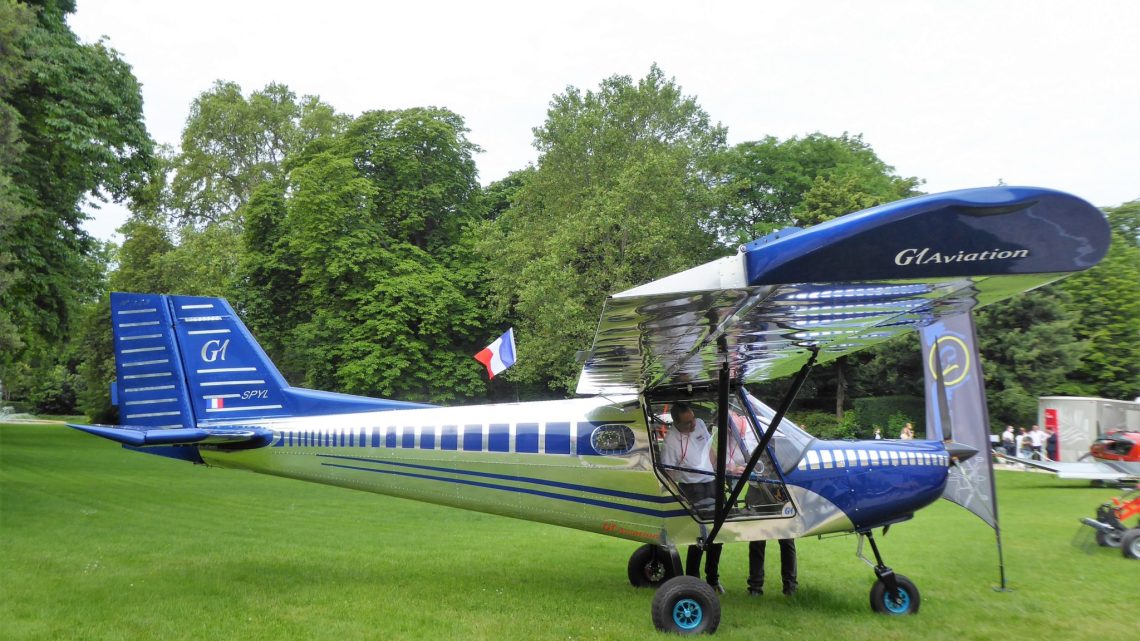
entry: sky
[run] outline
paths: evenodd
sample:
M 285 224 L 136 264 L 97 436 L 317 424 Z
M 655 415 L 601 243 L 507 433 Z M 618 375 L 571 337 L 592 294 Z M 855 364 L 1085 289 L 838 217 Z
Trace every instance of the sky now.
M 1008 1 L 788 2 L 577 1 L 573 2 L 381 2 L 262 0 L 192 1 L 80 0 L 68 24 L 84 43 L 105 37 L 132 67 L 142 86 L 147 127 L 156 142 L 177 146 L 192 100 L 219 79 L 237 82 L 247 94 L 277 81 L 300 95 L 313 93 L 342 113 L 427 106 L 447 107 L 465 118 L 469 139 L 484 150 L 475 157 L 483 185 L 537 161 L 532 129 L 543 124 L 550 100 L 570 86 L 589 91 L 614 74 L 643 78 L 654 62 L 728 132 L 730 145 L 771 135 L 781 139 L 817 132 L 860 134 L 899 175 L 923 178 L 928 193 L 997 184 L 1042 186 L 1067 191 L 1103 207 L 1140 198 L 1140 3 L 1133 0 L 1079 1 Z M 87 223 L 88 232 L 111 240 L 128 213 L 121 206 L 105 205 Z

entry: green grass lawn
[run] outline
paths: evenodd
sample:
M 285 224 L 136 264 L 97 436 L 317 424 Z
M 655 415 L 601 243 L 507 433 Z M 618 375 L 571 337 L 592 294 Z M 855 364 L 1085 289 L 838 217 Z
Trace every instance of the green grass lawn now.
M 653 592 L 628 586 L 625 565 L 635 543 L 548 526 L 295 481 L 203 467 L 123 450 L 113 444 L 55 425 L 0 425 L 0 639 L 133 639 L 354 640 L 371 639 L 659 639 L 648 616 Z M 723 614 L 718 639 L 819 639 L 863 640 L 1118 639 L 1134 636 L 1140 562 L 1125 560 L 1118 551 L 1098 548 L 1090 555 L 1072 544 L 1080 519 L 1117 492 L 1040 474 L 998 472 L 1009 593 L 994 592 L 998 574 L 993 532 L 966 511 L 943 500 L 879 539 L 888 564 L 915 581 L 923 596 L 919 615 L 899 618 L 872 614 L 867 603 L 873 572 L 854 557 L 855 537 L 800 541 L 800 593 L 789 599 L 777 594 L 752 599 L 744 594 L 747 546 L 727 545 L 722 562 Z M 770 558 L 769 575 L 778 576 L 777 558 Z

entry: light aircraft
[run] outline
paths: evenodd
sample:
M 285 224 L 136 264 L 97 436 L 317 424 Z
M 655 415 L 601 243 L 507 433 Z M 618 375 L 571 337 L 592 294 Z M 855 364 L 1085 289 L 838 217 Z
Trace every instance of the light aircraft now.
M 874 610 L 894 615 L 917 612 L 921 597 L 914 583 L 885 565 L 872 531 L 904 521 L 942 495 L 953 458 L 966 459 L 975 450 L 943 441 L 824 441 L 805 432 L 784 417 L 812 366 L 1039 286 L 1095 265 L 1107 251 L 1110 231 L 1103 213 L 1081 199 L 1047 189 L 999 186 L 917 197 L 845 216 L 811 228 L 779 232 L 744 245 L 733 255 L 608 297 L 591 350 L 584 353 L 577 399 L 479 406 L 441 407 L 303 389 L 289 386 L 224 299 L 116 292 L 111 300 L 117 379 L 115 388 L 122 426 L 71 425 L 132 449 L 222 468 L 243 469 L 575 528 L 642 543 L 626 566 L 632 584 L 658 586 L 651 612 L 658 629 L 682 633 L 714 632 L 720 620 L 719 597 L 693 567 L 683 569 L 676 546 L 855 532 L 859 555 L 876 573 L 870 599 Z M 693 505 L 682 493 L 659 456 L 667 406 L 684 401 L 715 429 L 715 502 L 709 507 Z M 758 444 L 740 475 L 729 472 L 730 414 L 744 417 Z M 749 383 L 794 375 L 788 394 L 769 407 L 748 392 Z M 767 495 L 764 501 L 745 502 L 748 494 Z M 869 541 L 874 563 L 861 553 Z M 744 493 L 749 486 L 768 492 Z
M 1092 461 L 1079 460 L 1075 462 L 1066 462 L 1029 459 L 1005 455 L 999 452 L 998 456 L 1004 460 L 1052 472 L 1060 479 L 1078 479 L 1121 484 L 1140 482 L 1140 432 L 1131 432 L 1123 430 L 1111 430 L 1093 442 L 1088 453 L 1080 458 L 1092 458 Z

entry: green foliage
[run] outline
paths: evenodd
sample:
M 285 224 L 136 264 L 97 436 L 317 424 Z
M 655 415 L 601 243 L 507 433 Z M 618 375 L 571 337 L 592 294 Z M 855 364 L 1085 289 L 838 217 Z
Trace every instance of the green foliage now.
M 977 316 L 976 326 L 979 350 L 983 361 L 991 426 L 996 428 L 1008 424 L 1030 424 L 1035 422 L 1038 396 L 1080 392 L 1069 381 L 1068 374 L 1077 367 L 1088 348 L 1088 343 L 1077 339 L 1074 329 L 1079 319 L 1065 290 L 1056 287 L 1037 290 L 984 308 Z
M 789 412 L 789 418 L 800 427 L 815 437 L 823 439 L 830 439 L 841 438 L 842 428 L 834 412 L 803 410 Z
M 853 364 L 848 370 L 852 394 L 864 397 L 881 396 L 897 396 L 924 397 L 924 375 L 919 337 L 916 331 L 886 342 L 877 344 L 848 358 Z
M 758 141 L 745 142 L 734 146 L 724 159 L 725 181 L 721 189 L 724 206 L 718 214 L 719 234 L 727 241 L 746 242 L 784 227 L 815 224 L 871 206 L 917 194 L 921 179 L 897 177 L 893 168 L 882 161 L 860 135 L 834 137 L 814 133 L 802 138 L 795 137 L 782 141 L 770 136 Z
M 854 399 L 853 404 L 856 412 L 860 418 L 861 434 L 866 438 L 873 434 L 873 427 L 881 427 L 883 438 L 896 438 L 907 421 L 913 424 L 916 432 L 923 432 L 925 428 L 925 399 L 920 396 L 895 395 Z
M 111 404 L 110 383 L 115 377 L 115 370 L 112 335 L 108 326 L 110 315 L 110 297 L 103 297 L 97 302 L 85 306 L 77 335 L 73 340 L 71 350 L 74 359 L 78 361 L 77 369 L 76 408 L 87 416 L 93 422 L 105 424 L 117 424 L 119 420 L 118 409 Z
M 66 15 L 75 9 L 71 2 L 46 2 L 33 10 L 6 0 L 0 3 L 0 311 L 0 377 L 18 381 L 15 365 L 20 363 L 34 372 L 35 386 L 24 388 L 26 394 L 52 404 L 71 398 L 69 376 L 56 371 L 66 338 L 73 330 L 82 303 L 96 298 L 103 291 L 104 250 L 81 229 L 85 201 L 124 200 L 138 187 L 149 164 L 152 144 L 143 124 L 140 88 L 128 65 L 103 43 L 81 45 L 65 23 Z
M 173 159 L 174 174 L 166 206 L 172 217 L 184 224 L 199 226 L 208 223 L 238 223 L 237 213 L 260 183 L 277 177 L 286 158 L 316 138 L 330 135 L 342 129 L 347 119 L 314 96 L 304 96 L 300 99 L 284 85 L 273 83 L 245 98 L 239 84 L 218 80 L 212 89 L 199 95 L 191 105 L 187 124 L 182 133 L 180 151 Z
M 507 375 L 513 380 L 570 392 L 575 387 L 579 368 L 573 354 L 589 345 L 605 296 L 709 260 L 715 242 L 706 225 L 716 205 L 709 172 L 716 154 L 724 150 L 725 129 L 711 124 L 706 113 L 655 65 L 646 77 L 637 81 L 623 75 L 605 79 L 598 90 L 584 93 L 572 86 L 552 100 L 545 123 L 535 130 L 535 144 L 541 154 L 536 168 L 519 176 L 523 184 L 511 190 L 510 206 L 480 232 L 479 251 L 487 262 L 490 302 L 497 317 L 517 327 L 519 362 Z
M 1119 240 L 1133 247 L 1140 247 L 1140 198 L 1115 207 L 1105 209 L 1115 239 L 1119 236 Z
M 1073 388 L 1065 393 L 1120 399 L 1131 399 L 1140 396 L 1140 246 L 1136 244 L 1137 218 L 1140 213 L 1140 200 L 1108 211 L 1113 230 L 1112 244 L 1106 257 L 1099 265 L 1062 281 L 1055 287 L 1065 292 L 1071 301 L 1070 306 L 1079 316 L 1080 320 L 1074 327 L 1074 336 L 1088 345 L 1088 350 L 1068 377 Z
M 306 385 L 355 393 L 440 402 L 479 395 L 485 390 L 480 365 L 470 357 L 488 341 L 486 314 L 479 290 L 480 266 L 464 236 L 466 226 L 477 218 L 474 152 L 461 117 L 442 108 L 368 112 L 351 123 L 341 135 L 325 141 L 319 150 L 295 161 L 286 183 L 267 183 L 251 199 L 244 238 L 248 253 L 242 264 L 244 294 L 241 299 L 253 328 L 267 330 L 267 349 L 278 352 L 286 369 L 302 376 Z

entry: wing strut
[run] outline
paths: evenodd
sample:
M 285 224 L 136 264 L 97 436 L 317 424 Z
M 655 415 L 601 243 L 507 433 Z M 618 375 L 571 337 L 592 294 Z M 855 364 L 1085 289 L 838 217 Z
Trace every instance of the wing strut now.
M 811 349 L 811 355 L 807 362 L 802 366 L 750 458 L 744 470 L 735 484 L 727 500 L 723 496 L 723 492 L 718 492 L 713 527 L 708 536 L 699 543 L 706 549 L 713 544 L 728 515 L 728 508 L 735 504 L 746 485 L 758 462 L 815 364 L 818 354 L 818 347 Z M 727 363 L 720 371 L 718 403 L 718 457 L 716 475 L 717 487 L 724 487 L 725 474 L 727 461 L 727 442 L 729 379 Z M 739 386 L 737 390 L 743 405 L 755 425 L 761 424 L 745 395 L 743 386 Z

